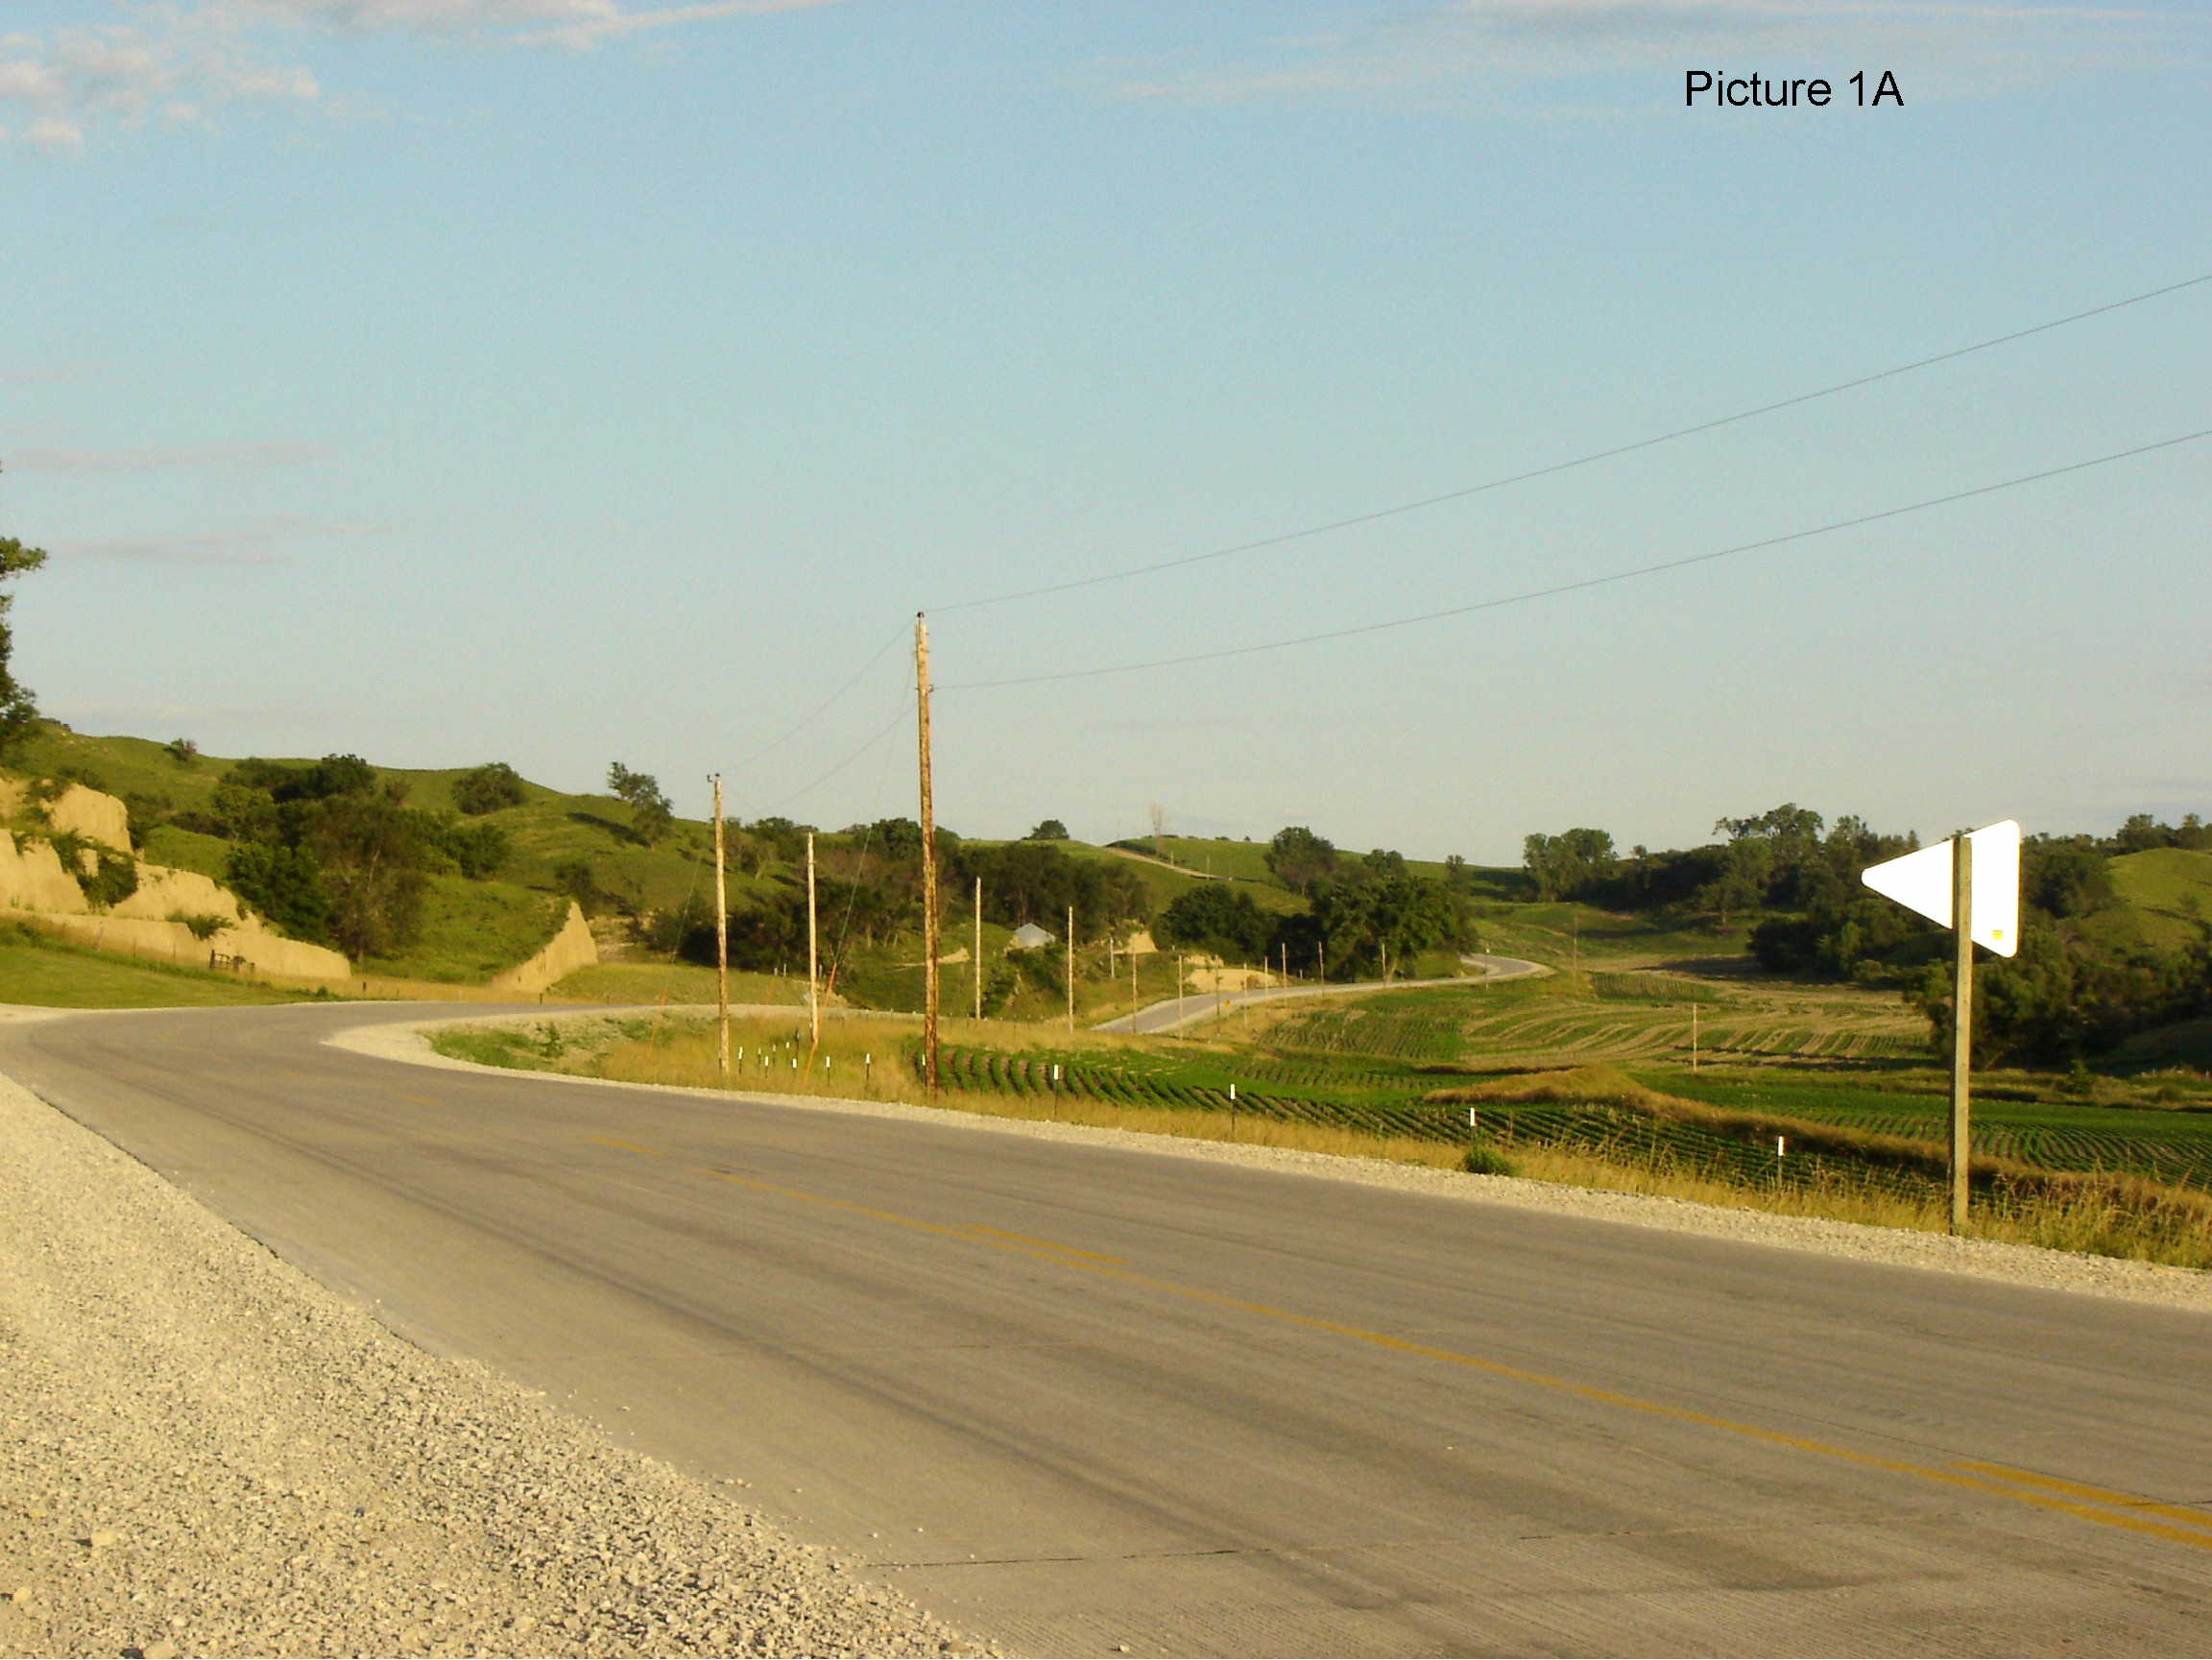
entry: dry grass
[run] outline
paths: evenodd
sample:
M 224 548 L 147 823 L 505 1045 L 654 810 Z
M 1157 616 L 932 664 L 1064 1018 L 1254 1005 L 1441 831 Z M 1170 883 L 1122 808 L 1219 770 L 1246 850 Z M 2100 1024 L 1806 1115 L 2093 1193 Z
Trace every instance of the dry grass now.
M 1932 1178 L 1926 1197 L 1883 1193 L 1847 1181 L 1766 1191 L 1661 1166 L 1628 1166 L 1568 1152 L 1513 1146 L 1509 1153 L 1524 1173 L 1537 1179 L 1929 1231 L 1944 1231 L 1948 1224 L 1945 1151 L 1936 1144 L 1814 1120 L 1732 1111 L 1649 1090 L 1611 1068 L 1592 1067 L 1546 1076 L 1433 1092 L 1424 1099 L 1441 1103 L 1589 1103 L 1614 1105 L 1715 1131 L 1762 1141 L 1782 1134 L 1802 1149 L 1849 1156 L 1872 1167 L 1912 1170 Z M 2102 1255 L 2212 1268 L 2212 1195 L 2126 1173 L 2054 1170 L 2013 1160 L 1978 1154 L 1971 1162 L 1977 1190 L 1974 1233 L 1980 1237 Z

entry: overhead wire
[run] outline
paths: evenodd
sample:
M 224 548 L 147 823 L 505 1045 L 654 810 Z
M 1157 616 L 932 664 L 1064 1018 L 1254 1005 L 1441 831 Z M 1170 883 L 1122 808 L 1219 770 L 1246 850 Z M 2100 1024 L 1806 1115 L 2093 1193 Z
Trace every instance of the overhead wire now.
M 781 798 L 781 806 L 794 804 L 840 774 L 870 752 L 904 720 L 913 702 L 913 692 L 909 687 L 902 696 L 898 710 L 886 723 L 835 764 L 797 790 L 784 792 Z
M 1286 638 L 1130 663 L 948 684 L 937 688 L 943 691 L 975 690 L 1102 677 L 1232 659 L 1380 633 L 1506 607 L 1638 579 L 1812 539 L 2006 491 L 2211 438 L 2211 427 L 2115 452 L 1801 530 L 1689 556 L 1423 613 Z
M 734 764 L 739 767 L 750 765 L 777 750 L 829 710 L 869 672 L 888 649 L 902 638 L 905 631 L 903 624 L 884 639 L 854 674 L 810 712 L 776 738 L 747 754 Z
M 1435 494 L 1216 548 L 1130 567 L 931 607 L 931 614 L 943 614 L 1051 595 L 1183 568 L 1238 555 L 1272 548 L 1398 517 L 1627 455 L 1831 397 L 2016 342 L 2212 282 L 2209 272 L 2074 313 L 1842 381 L 1638 440 Z

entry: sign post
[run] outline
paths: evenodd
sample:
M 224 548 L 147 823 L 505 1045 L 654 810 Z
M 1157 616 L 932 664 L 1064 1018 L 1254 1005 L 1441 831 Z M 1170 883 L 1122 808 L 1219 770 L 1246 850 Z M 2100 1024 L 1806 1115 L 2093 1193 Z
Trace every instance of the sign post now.
M 1970 1198 L 1970 1067 L 1971 1063 L 1973 936 L 1964 920 L 1973 917 L 1974 877 L 1974 850 L 1971 838 L 1962 836 L 1955 839 L 1953 863 L 1954 917 L 1961 920 L 1955 927 L 1954 1012 L 1951 1061 L 1952 1072 L 1949 1121 L 1950 1232 L 1957 1234 L 1966 1230 Z
M 2017 953 L 2018 940 L 2020 825 L 2009 819 L 1863 870 L 1863 883 L 1955 932 L 1954 1006 L 1948 1149 L 1950 1232 L 1963 1233 L 1968 1219 L 1970 1178 L 1970 1074 L 1973 1012 L 1973 947 L 1977 942 L 2006 957 Z

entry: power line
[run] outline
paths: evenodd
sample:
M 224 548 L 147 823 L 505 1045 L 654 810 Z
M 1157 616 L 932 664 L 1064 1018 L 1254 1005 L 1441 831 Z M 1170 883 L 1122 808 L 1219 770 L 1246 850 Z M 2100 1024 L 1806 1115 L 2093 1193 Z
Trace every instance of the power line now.
M 871 751 L 903 721 L 911 705 L 912 694 L 910 688 L 902 698 L 900 707 L 888 722 L 835 764 L 797 790 L 786 792 L 780 798 L 779 805 L 788 806 L 833 779 Z
M 1298 541 L 1397 517 L 1626 455 L 1873 384 L 2117 311 L 2212 281 L 2211 272 L 2084 310 L 1835 384 L 1615 446 L 1433 495 L 1269 536 L 1150 564 L 930 608 L 935 614 L 982 608 L 1133 579 Z
M 776 738 L 741 758 L 736 766 L 750 765 L 780 748 L 825 713 L 860 681 L 891 646 L 904 637 L 905 629 L 902 625 L 891 634 L 854 673 L 810 712 Z
M 2212 427 L 2117 452 L 1770 538 L 1669 561 L 1431 612 L 1283 639 L 1141 662 L 946 685 L 937 688 L 946 691 L 992 688 L 1109 676 L 1222 660 L 1363 636 L 1493 610 L 1645 577 L 1807 540 L 2028 485 L 2212 437 Z

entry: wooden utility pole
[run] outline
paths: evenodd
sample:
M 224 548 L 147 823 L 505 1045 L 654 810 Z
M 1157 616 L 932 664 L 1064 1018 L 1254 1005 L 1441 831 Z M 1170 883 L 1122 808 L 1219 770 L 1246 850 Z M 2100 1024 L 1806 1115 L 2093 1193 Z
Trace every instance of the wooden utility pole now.
M 1074 911 L 1071 903 L 1067 910 L 1066 966 L 1067 1016 L 1068 1030 L 1072 1034 L 1075 1027 Z
M 918 612 L 915 630 L 919 752 L 919 802 L 923 848 L 924 903 L 926 1089 L 932 1098 L 940 1090 L 940 1014 L 938 875 L 935 840 L 931 759 L 930 694 L 926 616 Z
M 1956 944 L 1954 1022 L 1949 1129 L 1950 1231 L 1956 1235 L 1967 1229 L 1970 1188 L 1970 1067 L 1972 1025 L 1973 907 L 1973 847 L 1969 836 L 1962 833 L 1954 838 L 1953 914 Z
M 721 776 L 717 774 L 712 776 L 715 862 L 715 918 L 717 948 L 718 1011 L 718 1037 L 717 1051 L 718 1074 L 727 1084 L 731 1068 L 730 1015 L 728 981 L 728 960 L 724 801 Z
M 982 881 L 979 877 L 974 879 L 974 1019 L 980 1021 L 982 1009 L 984 962 L 982 920 Z
M 821 1012 L 819 993 L 819 970 L 815 835 L 809 830 L 806 840 L 806 863 L 809 974 L 808 1001 L 811 1043 L 818 1049 L 821 1038 Z

